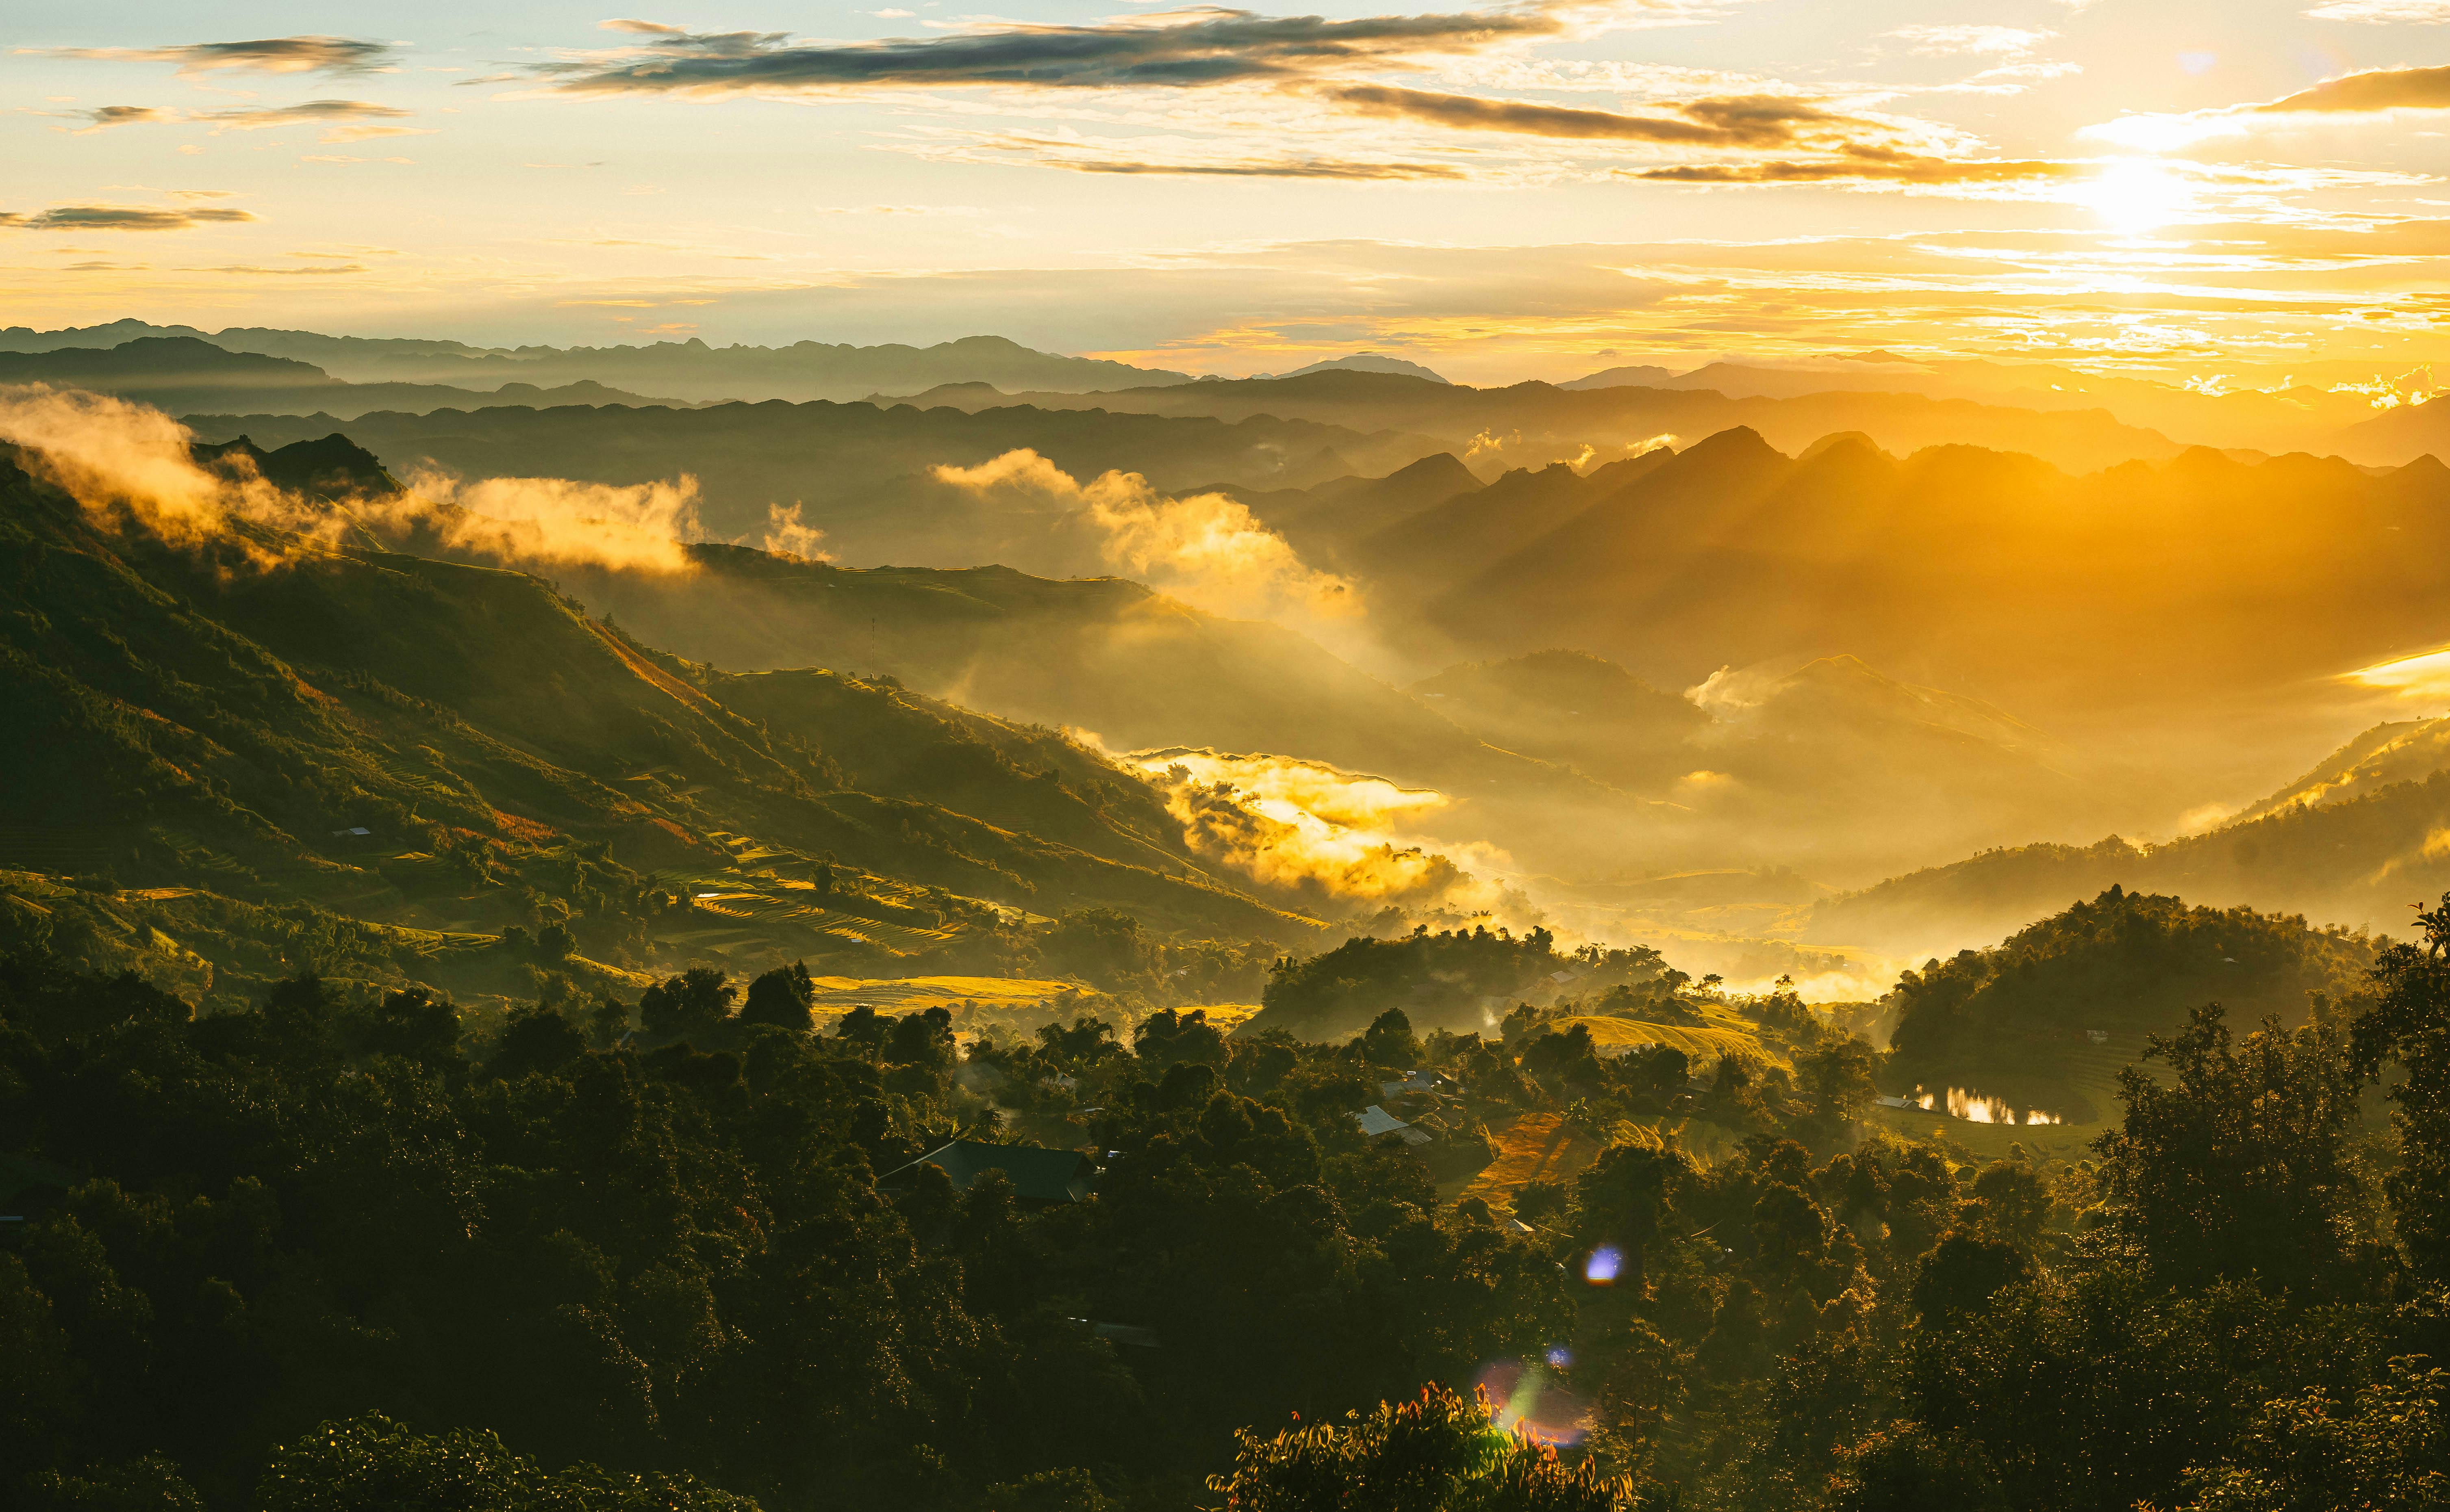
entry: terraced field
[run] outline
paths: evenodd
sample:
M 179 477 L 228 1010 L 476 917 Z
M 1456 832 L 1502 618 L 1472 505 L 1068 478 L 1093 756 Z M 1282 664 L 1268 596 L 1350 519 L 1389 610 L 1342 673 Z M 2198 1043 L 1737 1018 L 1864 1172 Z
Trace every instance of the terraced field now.
M 1560 1113 L 1544 1112 L 1524 1115 L 1503 1129 L 1491 1127 L 1490 1134 L 1497 1151 L 1496 1158 L 1447 1195 L 1455 1199 L 1475 1195 L 1501 1212 L 1510 1211 L 1515 1192 L 1534 1179 L 1565 1180 L 1592 1162 L 1599 1154 L 1599 1146 L 1590 1136 L 1567 1124 Z
M 1662 1043 L 1684 1052 L 1697 1073 L 1723 1055 L 1732 1054 L 1766 1063 L 1789 1065 L 1789 1058 L 1763 1042 L 1752 1025 L 1732 1015 L 1720 1015 L 1703 1009 L 1707 1023 L 1702 1026 L 1665 1024 L 1615 1016 L 1576 1016 L 1555 1021 L 1560 1029 L 1579 1025 L 1586 1028 L 1595 1043 L 1607 1050 Z
M 820 1014 L 841 1014 L 861 1003 L 894 1014 L 920 1011 L 932 1006 L 957 1007 L 967 1001 L 988 1011 L 1046 1003 L 1073 987 L 1058 980 L 960 976 L 934 976 L 904 979 L 858 979 L 844 977 L 815 977 L 817 992 L 814 1007 Z

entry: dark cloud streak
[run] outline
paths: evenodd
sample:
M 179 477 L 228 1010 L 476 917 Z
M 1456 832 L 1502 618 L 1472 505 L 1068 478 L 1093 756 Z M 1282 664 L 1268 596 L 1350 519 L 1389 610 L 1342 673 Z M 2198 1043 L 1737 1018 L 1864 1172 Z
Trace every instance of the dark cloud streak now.
M 1540 9 L 1333 20 L 1317 17 L 1273 17 L 1222 9 L 1191 12 L 1196 18 L 1092 27 L 1013 27 L 932 39 L 896 39 L 843 45 L 789 44 L 787 32 L 666 35 L 625 53 L 619 61 L 542 65 L 538 71 L 559 76 L 558 91 L 576 94 L 663 93 L 712 94 L 788 89 L 1012 86 L 1056 88 L 1177 87 L 1301 79 L 1356 67 L 1380 67 L 1410 58 L 1476 52 L 1503 43 L 1559 36 L 1568 29 L 1564 19 Z
M 2096 171 L 2092 165 L 2075 162 L 1949 159 L 1870 145 L 1855 145 L 1833 157 L 1804 160 L 1777 160 L 1717 164 L 1691 164 L 1625 171 L 1624 176 L 1643 182 L 1732 185 L 1859 182 L 1866 184 L 1955 185 L 2064 180 L 2087 177 Z
M 20 52 L 95 61 L 174 62 L 183 76 L 228 69 L 278 73 L 322 72 L 339 74 L 363 72 L 386 65 L 398 51 L 392 44 L 325 35 L 304 35 L 235 42 L 195 44 L 154 48 L 21 48 Z
M 169 231 L 189 229 L 204 223 L 254 222 L 258 217 L 243 209 L 217 207 L 173 208 L 86 204 L 57 206 L 32 213 L 0 211 L 0 229 L 75 231 L 83 230 Z
M 410 111 L 363 101 L 328 99 L 306 102 L 296 106 L 268 107 L 245 107 L 197 113 L 188 119 L 242 129 L 249 129 L 298 124 L 400 119 L 411 117 Z
M 1420 121 L 1451 128 L 1503 131 L 1569 139 L 1638 141 L 1669 145 L 1752 147 L 1788 146 L 1806 137 L 1851 131 L 1883 131 L 1876 124 L 1831 114 L 1800 100 L 1770 95 L 1704 99 L 1674 106 L 1675 115 L 1646 116 L 1371 85 L 1331 86 L 1321 91 L 1326 97 L 1361 113 Z

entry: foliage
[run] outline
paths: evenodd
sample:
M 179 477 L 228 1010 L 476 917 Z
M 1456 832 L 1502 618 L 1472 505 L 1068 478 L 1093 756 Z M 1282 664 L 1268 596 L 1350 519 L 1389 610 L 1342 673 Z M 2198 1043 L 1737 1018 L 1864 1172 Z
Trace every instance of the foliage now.
M 2374 958 L 2370 943 L 2358 936 L 2310 929 L 2303 918 L 2188 906 L 2176 898 L 2129 892 L 2114 883 L 2098 896 L 2021 930 L 1993 951 L 1966 952 L 1902 976 L 1894 994 L 1898 1016 L 1891 1040 L 1900 1059 L 1911 1065 L 2008 1065 L 2036 1037 L 2071 1039 L 2086 1029 L 2161 1029 L 2176 1024 L 2189 1009 L 2209 1000 L 2294 1012 L 2310 991 L 2336 993 L 2353 985 Z
M 1211 1480 L 1229 1512 L 1308 1512 L 1328 1506 L 1358 1512 L 1619 1512 L 1633 1505 L 1631 1486 L 1604 1479 L 1591 1463 L 1568 1464 L 1550 1447 L 1496 1428 L 1488 1400 L 1430 1386 L 1410 1402 L 1384 1404 L 1368 1415 L 1285 1430 L 1269 1439 L 1244 1430 L 1234 1472 Z

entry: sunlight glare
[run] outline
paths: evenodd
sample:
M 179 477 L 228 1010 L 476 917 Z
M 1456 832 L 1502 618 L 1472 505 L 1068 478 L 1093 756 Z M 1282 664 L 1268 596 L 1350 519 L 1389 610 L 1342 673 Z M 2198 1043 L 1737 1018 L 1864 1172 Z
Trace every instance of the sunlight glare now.
M 2123 160 L 2108 165 L 2095 178 L 2077 189 L 2077 197 L 2115 230 L 2134 235 L 2154 230 L 2183 217 L 2192 207 L 2193 190 L 2184 178 L 2162 164 L 2146 160 Z
M 2450 695 L 2450 648 L 2443 648 L 2367 667 L 2343 674 L 2343 680 L 2361 686 L 2387 691 L 2406 699 L 2432 702 Z

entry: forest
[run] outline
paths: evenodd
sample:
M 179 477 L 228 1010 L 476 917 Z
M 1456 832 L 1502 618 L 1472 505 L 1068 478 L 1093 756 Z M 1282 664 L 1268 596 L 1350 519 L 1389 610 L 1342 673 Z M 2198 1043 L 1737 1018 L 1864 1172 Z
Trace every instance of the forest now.
M 623 1000 L 529 1006 L 477 1034 L 438 995 L 284 979 L 247 1007 L 203 1013 L 130 973 L 104 978 L 23 947 L 0 965 L 0 1404 L 17 1457 L 10 1506 L 1044 1508 L 1385 1506 L 2266 1509 L 2434 1505 L 2450 1464 L 2436 1359 L 2450 1314 L 2450 899 L 2295 1027 L 2200 1005 L 2120 1077 L 2119 1107 L 2078 1159 L 1973 1159 L 1861 1126 L 1889 1059 L 1785 998 L 1661 979 L 1656 1010 L 1733 1007 L 1780 1060 L 1695 1062 L 1667 1045 L 1605 1056 L 1572 1010 L 1520 1006 L 1495 1034 L 1419 1032 L 1398 1008 L 1346 1040 L 1219 1033 L 1200 1011 L 1155 1013 L 1127 1034 L 1097 1017 L 958 1044 L 944 1011 L 818 1017 L 805 967 L 741 980 L 696 969 Z M 1599 1146 L 1587 1166 L 1517 1191 L 1508 1211 L 1440 1199 L 1435 1173 L 1505 1112 L 1561 1110 Z M 992 1169 L 958 1189 L 925 1155 L 962 1137 L 1023 1138 L 1077 1119 L 1095 1132 L 1095 1199 L 1052 1202 Z M 1350 1110 L 1424 1071 L 1450 1090 L 1417 1097 L 1445 1134 L 1426 1159 L 1396 1134 L 1367 1136 Z M 2086 911 L 2051 923 L 2066 968 L 2110 969 L 2137 951 Z M 1307 1001 L 1339 952 L 1276 966 L 1269 992 Z M 1426 965 L 1475 942 L 1424 933 L 1378 950 Z M 1997 962 L 2009 981 L 2035 947 L 2014 941 Z

